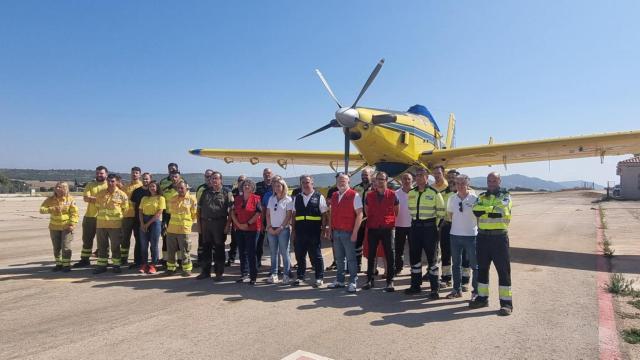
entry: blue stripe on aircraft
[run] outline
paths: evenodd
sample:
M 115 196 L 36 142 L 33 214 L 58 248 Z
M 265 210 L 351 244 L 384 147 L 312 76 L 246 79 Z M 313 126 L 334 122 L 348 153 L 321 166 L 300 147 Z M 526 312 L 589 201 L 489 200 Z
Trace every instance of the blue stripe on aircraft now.
M 387 127 L 393 129 L 407 132 L 413 134 L 418 137 L 430 143 L 435 144 L 435 137 L 431 134 L 424 131 L 411 126 L 395 123 L 388 123 L 386 124 L 380 124 L 379 126 Z

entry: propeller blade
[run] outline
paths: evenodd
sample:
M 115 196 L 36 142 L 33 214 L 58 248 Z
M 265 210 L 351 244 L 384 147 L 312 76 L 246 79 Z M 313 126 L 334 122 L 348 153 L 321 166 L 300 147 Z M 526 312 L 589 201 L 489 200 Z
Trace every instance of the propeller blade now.
M 396 122 L 397 118 L 396 115 L 390 114 L 383 114 L 379 115 L 373 115 L 372 118 L 372 124 L 376 125 L 390 123 Z
M 376 66 L 367 80 L 360 93 L 351 107 L 351 108 L 355 108 L 360 99 L 374 80 L 376 77 L 381 68 L 384 63 L 384 59 L 381 59 Z
M 342 106 L 335 95 L 332 91 L 328 83 L 325 79 L 320 70 L 316 69 L 316 72 L 329 94 L 336 103 L 338 107 L 338 108 L 342 108 Z
M 345 138 L 345 142 L 344 146 L 345 148 L 344 153 L 345 173 L 346 174 L 348 174 L 349 168 L 350 147 L 349 131 L 348 129 L 344 129 Z
M 310 136 L 328 129 L 334 127 L 341 127 L 337 120 L 333 119 L 327 124 L 318 129 L 315 130 L 301 137 L 297 139 L 300 140 Z

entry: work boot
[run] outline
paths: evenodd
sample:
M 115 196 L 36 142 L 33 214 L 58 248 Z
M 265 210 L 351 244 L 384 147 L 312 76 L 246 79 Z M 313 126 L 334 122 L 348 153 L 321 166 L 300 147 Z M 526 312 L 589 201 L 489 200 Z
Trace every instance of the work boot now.
M 129 263 L 127 258 L 121 258 L 121 266 L 129 266 Z
M 386 284 L 385 288 L 382 290 L 385 292 L 394 292 L 395 290 L 393 281 L 388 281 Z
M 122 271 L 120 266 L 118 265 L 114 266 L 113 267 L 113 272 L 116 273 L 121 273 Z
M 73 265 L 73 268 L 78 268 L 85 267 L 90 265 L 90 263 L 89 259 L 81 259 L 81 260 Z
M 69 266 L 65 266 L 62 268 L 62 272 L 66 273 L 71 271 L 71 267 Z
M 418 286 L 411 286 L 404 291 L 406 295 L 416 295 L 422 292 L 421 288 Z
M 57 272 L 62 270 L 62 265 L 56 265 L 52 268 L 52 272 Z
M 223 281 L 223 275 L 221 274 L 216 274 L 213 280 L 215 282 L 219 282 Z
M 479 296 L 469 303 L 469 307 L 473 309 L 481 308 L 490 306 L 489 305 L 488 300 L 486 297 L 481 297 Z
M 192 275 L 191 271 L 184 271 L 183 269 L 181 276 L 184 277 L 190 277 Z
M 101 274 L 106 272 L 107 270 L 106 266 L 99 266 L 94 269 L 93 274 Z
M 373 278 L 369 278 L 367 281 L 367 283 L 363 286 L 362 287 L 363 290 L 367 290 L 371 289 L 375 287 L 375 283 Z
M 164 273 L 165 276 L 171 276 L 175 275 L 175 270 L 166 270 Z
M 507 316 L 511 315 L 513 310 L 511 307 L 507 306 L 502 306 L 498 312 L 498 315 L 503 316 Z
M 431 291 L 429 295 L 429 299 L 432 300 L 438 300 L 440 297 L 438 292 L 436 291 Z
M 197 280 L 200 280 L 209 278 L 212 276 L 209 273 L 203 272 L 201 273 L 197 276 L 196 277 Z

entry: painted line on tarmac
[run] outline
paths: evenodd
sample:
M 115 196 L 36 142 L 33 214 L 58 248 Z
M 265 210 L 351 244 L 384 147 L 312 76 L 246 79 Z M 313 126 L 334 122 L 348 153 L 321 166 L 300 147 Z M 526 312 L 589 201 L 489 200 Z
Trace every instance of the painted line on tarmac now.
M 597 286 L 599 314 L 599 327 L 598 325 L 599 341 L 600 359 L 604 360 L 617 359 L 621 359 L 618 342 L 618 336 L 616 328 L 614 308 L 612 295 L 606 291 L 606 285 L 609 280 L 609 268 L 600 245 L 604 240 L 604 230 L 600 215 L 600 209 L 596 209 L 595 214 L 597 249 L 598 253 L 597 260 Z
M 293 353 L 281 359 L 282 360 L 333 360 L 330 358 L 326 357 L 316 354 L 300 350 L 298 350 Z

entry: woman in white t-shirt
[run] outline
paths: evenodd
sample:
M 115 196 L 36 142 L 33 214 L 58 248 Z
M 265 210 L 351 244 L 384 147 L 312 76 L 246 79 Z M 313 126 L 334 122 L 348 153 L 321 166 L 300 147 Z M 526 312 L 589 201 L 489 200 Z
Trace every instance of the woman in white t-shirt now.
M 447 206 L 447 211 L 452 222 L 450 234 L 450 241 L 452 261 L 453 289 L 451 293 L 447 295 L 447 299 L 459 298 L 462 296 L 461 289 L 461 276 L 462 252 L 465 251 L 468 257 L 470 266 L 472 270 L 472 284 L 473 288 L 472 299 L 477 295 L 477 265 L 476 248 L 477 220 L 472 211 L 472 209 L 477 200 L 477 196 L 469 190 L 469 184 L 470 180 L 467 175 L 457 175 L 455 181 L 457 193 L 449 198 Z
M 289 284 L 290 262 L 290 257 L 289 253 L 290 245 L 290 224 L 292 209 L 292 200 L 288 193 L 288 187 L 284 179 L 279 177 L 272 180 L 273 193 L 268 202 L 266 214 L 267 234 L 271 255 L 271 276 L 266 280 L 270 283 L 278 283 L 278 256 L 282 256 L 283 268 L 283 284 Z

